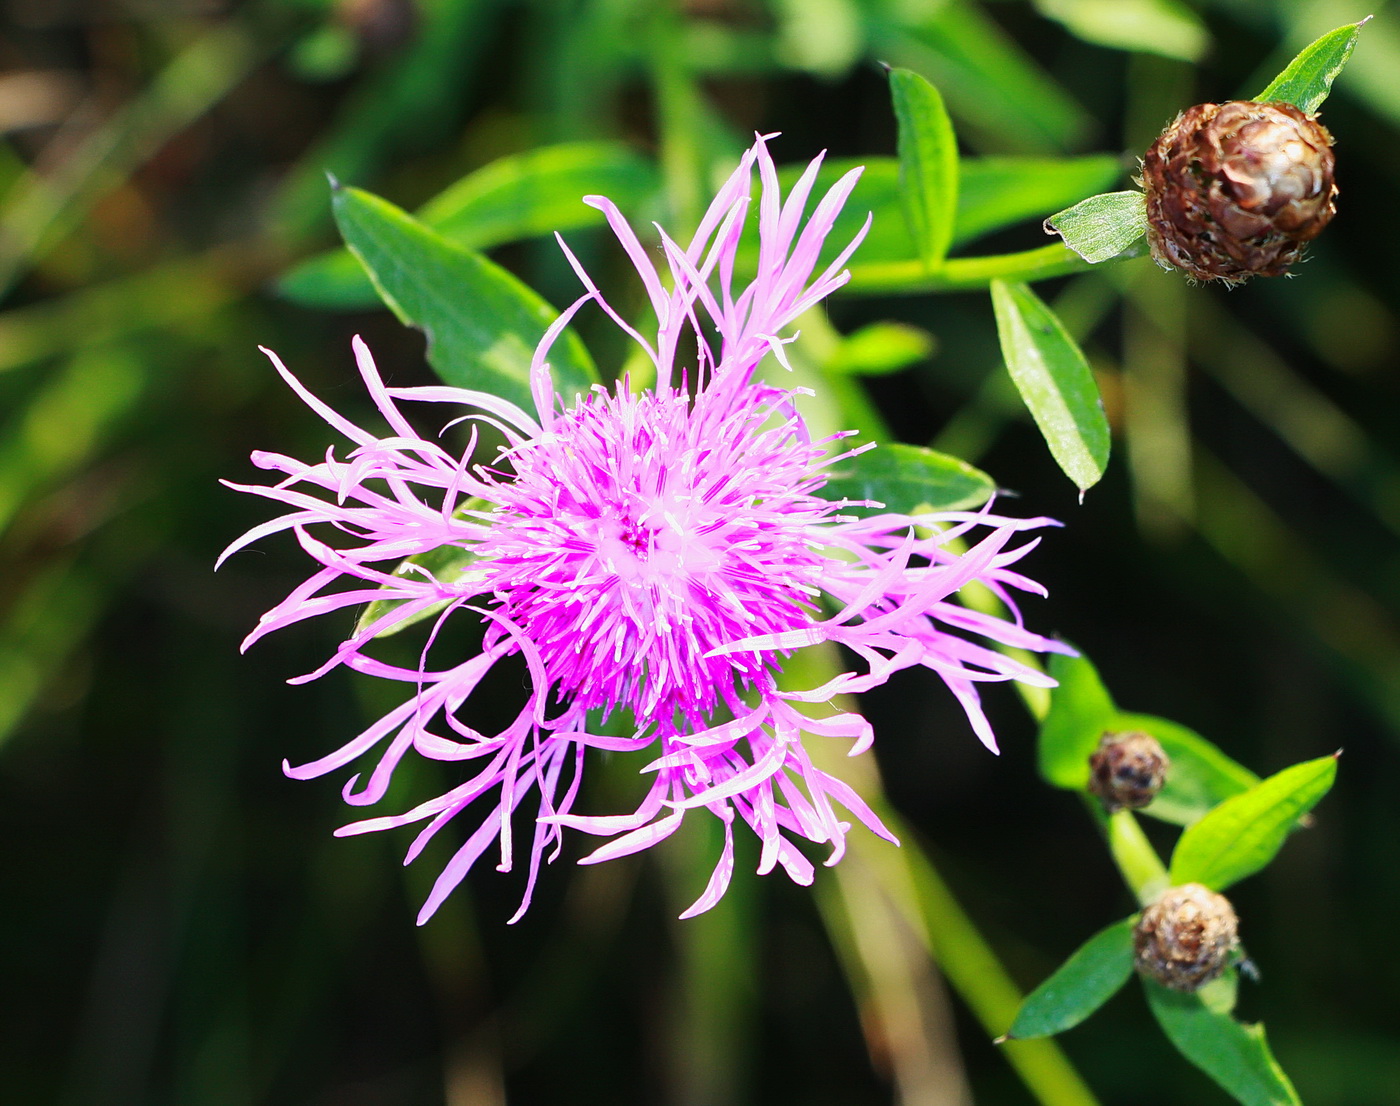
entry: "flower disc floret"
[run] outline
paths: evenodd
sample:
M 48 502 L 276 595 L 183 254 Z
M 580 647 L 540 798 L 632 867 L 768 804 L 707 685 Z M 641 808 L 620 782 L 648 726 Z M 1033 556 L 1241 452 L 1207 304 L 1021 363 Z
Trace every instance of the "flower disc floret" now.
M 702 725 L 719 705 L 735 706 L 735 693 L 775 667 L 772 655 L 758 649 L 713 656 L 713 651 L 740 639 L 801 628 L 814 616 L 825 555 L 812 545 L 811 533 L 838 509 L 815 494 L 827 447 L 804 440 L 792 419 L 776 422 L 757 384 L 739 405 L 729 395 L 712 393 L 595 391 L 554 421 L 548 434 L 519 445 L 505 457 L 512 471 L 490 493 L 496 506 L 486 536 L 476 547 L 501 610 L 535 644 L 560 696 L 588 709 L 608 711 L 625 704 L 640 719 L 665 719 L 677 711 L 692 725 Z

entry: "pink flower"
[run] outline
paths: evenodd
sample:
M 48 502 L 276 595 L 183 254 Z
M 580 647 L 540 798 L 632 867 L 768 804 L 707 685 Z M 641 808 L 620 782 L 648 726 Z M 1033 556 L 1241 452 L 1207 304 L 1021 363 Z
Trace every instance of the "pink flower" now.
M 793 391 L 761 382 L 754 370 L 770 351 L 782 363 L 785 327 L 848 279 L 842 267 L 860 237 L 814 277 L 818 253 L 860 170 L 844 176 L 803 221 L 819 158 L 781 203 L 775 170 L 761 137 L 720 191 L 687 249 L 660 235 L 671 291 L 615 206 L 592 196 L 637 269 L 660 325 L 653 343 L 622 320 L 564 247 L 587 292 L 555 322 L 537 350 L 531 374 L 535 414 L 492 395 L 448 387 L 386 388 L 363 342 L 353 343 L 361 375 L 389 429 L 386 436 L 358 427 L 315 398 L 266 350 L 289 386 L 355 447 L 312 464 L 260 451 L 254 464 L 286 475 L 274 486 L 229 485 L 277 501 L 291 510 L 243 535 L 223 556 L 275 531 L 291 530 L 320 569 L 263 618 L 245 643 L 309 617 L 379 601 L 382 613 L 349 637 L 308 681 L 337 665 L 410 685 L 409 698 L 338 751 L 285 772 L 305 780 L 370 757 L 369 775 L 350 777 L 343 797 L 356 806 L 379 801 L 404 754 L 464 763 L 464 782 L 404 813 L 356 822 L 337 832 L 353 834 L 424 822 L 406 857 L 411 861 L 441 827 L 471 806 L 477 827 L 442 872 L 419 917 L 424 922 L 493 843 L 503 872 L 527 856 L 526 910 L 542 860 L 557 858 L 566 828 L 608 838 L 583 864 L 644 850 L 676 831 L 687 812 L 704 808 L 722 820 L 726 839 L 712 878 L 685 917 L 711 908 L 731 880 L 736 818 L 761 840 L 760 874 L 781 865 L 798 883 L 811 883 L 814 868 L 795 840 L 830 845 L 827 865 L 840 859 L 849 825 L 839 807 L 881 836 L 894 839 L 852 788 L 813 765 L 802 742 L 809 736 L 846 741 L 852 756 L 870 747 L 872 729 L 860 715 L 820 704 L 876 686 L 898 670 L 921 664 L 939 675 L 963 706 L 975 733 L 996 749 L 976 691 L 984 681 L 1017 679 L 1047 686 L 1045 676 L 974 639 L 1045 652 L 1063 647 L 1022 628 L 1011 591 L 1044 592 L 1012 568 L 1039 540 L 1017 541 L 1021 532 L 1052 524 L 975 512 L 854 517 L 820 494 L 828 464 L 851 456 L 833 441 L 812 441 L 793 405 Z M 557 398 L 545 357 L 580 306 L 595 302 L 645 350 L 657 369 L 654 388 L 633 393 L 626 382 L 573 397 Z M 574 811 L 590 749 L 650 754 L 644 796 L 632 814 L 594 815 Z M 508 445 L 489 463 L 474 458 L 475 434 L 460 457 L 417 432 L 399 410 L 402 401 L 450 404 L 504 432 Z M 469 699 L 497 662 L 518 655 L 528 668 L 530 689 L 516 719 L 496 734 L 474 729 Z M 843 645 L 859 663 L 817 689 L 788 691 L 778 679 L 783 656 L 823 641 Z M 373 639 L 428 614 L 435 616 L 419 666 L 401 668 L 370 656 Z M 758 277 L 736 290 L 732 273 L 756 164 L 760 177 Z M 429 665 L 444 620 L 465 617 L 484 627 L 479 653 Z M 955 602 L 958 590 L 977 580 L 1006 601 L 1012 619 L 977 613 Z M 528 794 L 536 806 L 527 842 L 517 843 L 511 816 Z M 447 571 L 404 559 L 446 552 Z M 676 372 L 682 339 L 696 354 L 689 370 Z M 336 532 L 334 547 L 311 532 Z

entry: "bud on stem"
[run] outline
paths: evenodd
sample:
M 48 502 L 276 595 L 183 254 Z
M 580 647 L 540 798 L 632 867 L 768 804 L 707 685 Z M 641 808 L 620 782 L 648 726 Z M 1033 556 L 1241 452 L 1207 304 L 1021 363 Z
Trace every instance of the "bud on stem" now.
M 1148 805 L 1164 785 L 1170 761 L 1159 742 L 1149 734 L 1138 731 L 1104 732 L 1097 748 L 1089 759 L 1090 771 L 1089 790 L 1100 799 L 1107 813 L 1111 814 L 1120 809 L 1139 809 Z
M 1168 889 L 1144 910 L 1133 932 L 1135 969 L 1171 989 L 1186 992 L 1195 991 L 1224 972 L 1238 943 L 1238 920 L 1232 905 L 1225 897 L 1195 882 Z
M 1331 135 L 1319 122 L 1291 104 L 1238 101 L 1224 104 L 1200 104 L 1185 110 L 1172 122 L 1144 156 L 1141 181 L 1146 193 L 1149 245 L 1154 259 L 1163 267 L 1181 269 L 1194 279 L 1240 283 L 1255 275 L 1280 276 L 1301 256 L 1304 244 L 1318 235 L 1335 213 L 1334 159 Z

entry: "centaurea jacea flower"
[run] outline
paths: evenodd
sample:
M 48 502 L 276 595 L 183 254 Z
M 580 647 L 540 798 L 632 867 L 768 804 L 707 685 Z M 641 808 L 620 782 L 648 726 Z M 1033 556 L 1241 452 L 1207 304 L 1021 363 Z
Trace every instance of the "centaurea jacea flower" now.
M 287 476 L 272 487 L 232 485 L 292 508 L 243 536 L 229 551 L 288 528 L 321 568 L 265 617 L 246 641 L 315 615 L 387 600 L 308 680 L 338 665 L 411 686 L 407 700 L 336 752 L 286 772 L 297 779 L 319 776 L 377 754 L 367 777 L 346 783 L 345 801 L 359 806 L 380 800 L 404 755 L 470 763 L 463 783 L 405 813 L 357 822 L 338 831 L 346 835 L 425 821 L 407 859 L 468 807 L 486 815 L 444 868 L 419 917 L 424 921 L 485 851 L 497 843 L 501 871 L 516 862 L 512 814 L 533 794 L 525 910 L 544 855 L 557 856 L 565 828 L 608 838 L 583 863 L 639 852 L 673 833 L 689 811 L 705 808 L 724 823 L 725 843 L 710 883 L 686 915 L 706 910 L 724 893 L 733 871 L 733 823 L 747 822 L 761 842 L 759 873 L 782 866 L 797 883 L 811 883 L 814 868 L 795 840 L 829 845 L 828 864 L 840 859 L 849 827 L 838 807 L 891 841 L 889 832 L 849 785 L 811 764 L 804 737 L 843 739 L 853 755 L 868 749 L 873 732 L 862 716 L 820 704 L 882 684 L 895 671 L 920 664 L 938 674 L 963 706 L 976 734 L 995 749 L 976 686 L 992 679 L 1050 683 L 1042 674 L 973 639 L 1044 652 L 1062 647 L 1023 628 L 1010 592 L 1042 590 L 1012 567 L 1036 543 L 1017 536 L 1050 523 L 977 512 L 851 514 L 850 505 L 820 497 L 829 464 L 852 455 L 834 439 L 813 441 L 793 402 L 797 392 L 767 384 L 754 371 L 770 352 L 783 362 L 784 328 L 848 279 L 843 265 L 859 238 L 814 277 L 818 254 L 860 171 L 843 176 L 803 222 L 819 158 L 781 202 L 774 164 L 760 138 L 720 191 L 686 249 L 661 234 L 667 282 L 613 204 L 592 196 L 640 275 L 659 325 L 653 342 L 625 323 L 563 246 L 587 291 L 544 335 L 530 372 L 535 413 L 493 395 L 450 387 L 386 388 L 363 342 L 354 340 L 361 375 L 390 433 L 362 429 L 314 398 L 270 352 L 277 369 L 305 402 L 355 445 L 347 457 L 310 464 L 259 452 L 254 463 Z M 546 356 L 575 312 L 592 301 L 642 346 L 657 370 L 654 387 L 634 393 L 625 382 L 573 397 L 556 397 Z M 467 617 L 485 626 L 480 652 L 443 667 L 393 665 L 369 655 L 375 637 L 434 611 L 430 643 L 446 619 Z M 650 754 L 645 794 L 632 814 L 592 815 L 574 811 L 590 749 Z M 474 458 L 475 434 L 460 456 L 415 430 L 399 409 L 402 402 L 448 403 L 500 428 L 508 444 L 489 464 Z M 474 729 L 468 700 L 498 661 L 523 658 L 531 686 L 517 717 L 497 734 Z M 843 645 L 861 664 L 817 688 L 793 692 L 778 681 L 783 656 L 820 642 Z M 756 165 L 760 178 L 758 276 L 736 289 L 734 270 Z M 981 614 L 955 602 L 957 591 L 976 580 L 1002 597 L 1012 617 Z M 466 570 L 435 574 L 422 564 L 396 565 L 446 547 L 471 555 Z M 338 548 L 311 534 L 325 524 L 340 532 Z M 678 366 L 683 341 L 696 360 Z

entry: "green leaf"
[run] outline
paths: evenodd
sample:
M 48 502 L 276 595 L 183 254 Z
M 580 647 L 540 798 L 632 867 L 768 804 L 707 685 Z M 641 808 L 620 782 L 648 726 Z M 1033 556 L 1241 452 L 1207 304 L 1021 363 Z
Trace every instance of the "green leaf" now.
M 347 245 L 365 267 L 384 301 L 404 323 L 423 329 L 428 338 L 428 360 L 445 383 L 491 392 L 532 410 L 529 371 L 533 350 L 558 312 L 516 278 L 480 254 L 453 245 L 387 201 L 356 188 L 336 188 L 332 201 L 335 217 Z M 549 354 L 555 390 L 568 400 L 598 379 L 590 357 L 575 335 L 566 330 Z
M 828 499 L 873 500 L 884 504 L 886 509 L 906 513 L 934 510 L 957 510 L 973 508 L 985 502 L 996 490 L 995 482 L 983 472 L 956 458 L 922 447 L 901 443 L 889 443 L 839 462 L 828 470 L 829 478 L 819 494 Z
M 1098 389 L 1085 357 L 1056 316 L 1025 284 L 992 280 L 991 289 L 1001 347 L 1008 371 L 1060 467 L 1082 491 L 1091 487 L 1102 477 L 1110 451 L 1110 433 Z
M 1239 974 L 1238 968 L 1232 965 L 1221 975 L 1198 988 L 1196 993 L 1207 1008 L 1216 1013 L 1229 1015 L 1237 1006 Z
M 847 375 L 883 375 L 897 371 L 927 358 L 932 354 L 935 344 L 932 336 L 925 330 L 904 323 L 878 322 L 863 327 L 846 337 L 825 364 L 826 371 Z
M 1331 85 L 1351 56 L 1362 28 L 1371 16 L 1358 22 L 1342 26 L 1323 35 L 1299 53 L 1269 85 L 1253 99 L 1260 101 L 1279 101 L 1292 104 L 1309 113 L 1316 112 L 1330 93 Z
M 444 583 L 460 582 L 478 559 L 474 554 L 458 546 L 446 545 L 406 559 L 398 565 L 393 574 L 400 577 L 423 578 L 425 573 Z M 355 632 L 359 633 L 388 613 L 404 604 L 406 600 L 375 600 L 365 606 L 356 622 Z M 445 599 L 380 631 L 376 637 L 387 637 L 435 615 L 450 604 L 451 599 Z M 480 510 L 487 506 L 484 500 L 473 498 L 466 502 L 460 510 Z
M 953 246 L 1030 218 L 1043 216 L 1112 185 L 1123 171 L 1118 159 L 1108 154 L 1067 158 L 995 157 L 965 159 L 961 162 L 957 212 L 953 240 Z
M 917 254 L 929 268 L 936 268 L 946 256 L 952 237 L 958 192 L 958 156 L 956 138 L 941 96 L 927 80 L 907 69 L 895 69 L 890 72 L 892 99 L 898 126 L 899 181 L 904 213 Z
M 1093 664 L 1086 657 L 1055 654 L 1050 658 L 1049 673 L 1058 683 L 1051 693 L 1049 710 L 1041 724 L 1038 740 L 1039 771 L 1050 785 L 1072 790 L 1085 790 L 1090 776 L 1088 759 L 1095 749 L 1103 732 L 1114 728 L 1117 711 Z
M 1143 193 L 1130 190 L 1095 195 L 1049 217 L 1045 222 L 1046 233 L 1058 233 L 1069 247 L 1090 263 L 1097 264 L 1125 253 L 1145 236 L 1147 227 L 1145 200 Z
M 1166 719 L 1150 715 L 1120 712 L 1109 728 L 1118 731 L 1144 731 L 1158 740 L 1171 763 L 1164 786 L 1149 806 L 1142 809 L 1140 813 L 1183 826 L 1191 825 L 1224 800 L 1243 792 L 1260 781 L 1257 775 L 1227 756 L 1210 741 L 1186 727 Z
M 1049 1036 L 1071 1028 L 1084 1020 L 1116 993 L 1132 974 L 1134 957 L 1131 931 L 1138 920 L 1136 915 L 1103 929 L 1073 953 L 1068 960 L 1025 999 L 1006 1035 L 1009 1040 Z
M 1149 1006 L 1167 1037 L 1181 1053 L 1245 1106 L 1302 1106 L 1297 1093 L 1269 1050 L 1262 1024 L 1244 1025 L 1228 1014 L 1212 1009 L 1199 994 L 1173 991 L 1145 977 L 1143 981 Z
M 549 146 L 501 158 L 459 180 L 420 209 L 416 218 L 459 246 L 481 250 L 517 240 L 603 224 L 604 215 L 581 201 L 590 192 L 609 196 L 625 213 L 641 208 L 658 190 L 658 174 L 650 162 L 618 143 L 581 142 Z M 295 266 L 277 282 L 278 293 L 303 305 L 344 310 L 376 305 L 379 300 L 369 277 L 346 249 L 319 254 Z
M 1327 793 L 1335 779 L 1338 758 L 1329 755 L 1289 767 L 1224 802 L 1183 832 L 1173 853 L 1169 872 L 1174 886 L 1194 881 L 1219 891 L 1263 868 L 1271 861 L 1299 820 Z
M 1072 33 L 1083 40 L 1112 48 L 1150 53 L 1183 61 L 1198 61 L 1209 45 L 1208 34 L 1200 19 L 1188 8 L 1174 0 L 1035 0 L 1035 6 L 1040 13 L 1063 24 Z
M 625 145 L 607 142 L 578 142 L 543 147 L 497 159 L 456 183 L 423 206 L 419 217 L 452 240 L 479 248 L 565 229 L 602 224 L 604 215 L 581 201 L 586 194 L 605 194 L 624 211 L 639 208 L 655 195 L 660 184 L 658 171 L 650 162 Z

